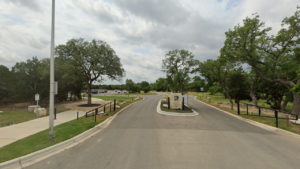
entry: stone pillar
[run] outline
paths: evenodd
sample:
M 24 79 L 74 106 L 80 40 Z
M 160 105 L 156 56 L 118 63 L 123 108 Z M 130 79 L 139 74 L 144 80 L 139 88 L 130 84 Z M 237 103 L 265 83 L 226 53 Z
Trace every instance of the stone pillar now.
M 182 109 L 182 94 L 180 93 L 171 93 L 170 96 L 170 108 L 173 109 Z

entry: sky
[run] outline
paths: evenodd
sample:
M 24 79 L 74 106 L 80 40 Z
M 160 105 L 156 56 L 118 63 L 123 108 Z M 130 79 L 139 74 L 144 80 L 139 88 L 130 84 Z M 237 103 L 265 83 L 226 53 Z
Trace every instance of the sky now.
M 282 28 L 281 23 L 284 18 L 293 15 L 300 0 L 58 0 L 55 5 L 55 45 L 64 44 L 72 38 L 83 38 L 88 41 L 95 39 L 105 41 L 113 48 L 120 59 L 126 74 L 122 82 L 106 80 L 103 84 L 123 84 L 127 78 L 136 82 L 147 81 L 152 83 L 160 77 L 166 77 L 162 70 L 162 62 L 167 51 L 177 49 L 185 49 L 193 53 L 196 59 L 203 61 L 217 58 L 225 40 L 225 32 L 239 24 L 247 17 L 251 17 L 253 13 L 257 13 L 266 26 L 272 28 L 269 34 L 275 34 Z M 51 10 L 52 0 L 0 0 L 0 64 L 11 68 L 18 62 L 22 62 L 35 56 L 41 59 L 50 57 L 51 25 Z

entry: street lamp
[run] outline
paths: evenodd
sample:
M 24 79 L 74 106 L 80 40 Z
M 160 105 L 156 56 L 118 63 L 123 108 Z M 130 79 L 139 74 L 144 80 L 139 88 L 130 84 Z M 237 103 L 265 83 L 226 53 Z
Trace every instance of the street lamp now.
M 48 139 L 51 139 L 55 137 L 54 134 L 53 127 L 54 129 L 54 96 L 55 92 L 54 72 L 54 34 L 55 16 L 55 0 L 52 0 L 52 16 L 51 33 L 51 41 L 50 58 L 50 93 L 49 110 L 49 134 Z

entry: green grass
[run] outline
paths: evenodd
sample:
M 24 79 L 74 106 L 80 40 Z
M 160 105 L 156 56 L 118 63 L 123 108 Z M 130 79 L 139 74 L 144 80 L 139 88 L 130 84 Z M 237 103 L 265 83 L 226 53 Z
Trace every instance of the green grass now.
M 123 102 L 127 100 L 132 100 L 133 98 L 137 98 L 135 97 L 131 97 L 117 96 L 93 96 L 91 97 L 96 98 L 103 99 L 105 101 L 114 101 L 112 100 L 116 99 L 116 101 Z
M 27 112 L 13 111 L 15 112 L 10 111 L 9 112 L 5 112 L 0 114 L 0 127 L 8 126 L 14 124 L 20 123 L 32 120 L 37 118 L 35 114 L 32 112 Z M 63 109 L 61 110 L 57 110 L 57 114 L 66 111 L 70 109 Z M 49 113 L 47 110 L 47 115 L 48 117 Z
M 94 118 L 92 117 L 85 118 L 85 116 L 81 117 L 77 122 L 77 120 L 73 120 L 60 125 L 54 127 L 54 132 L 55 138 L 51 139 L 52 140 L 47 139 L 49 133 L 48 129 L 32 135 L 0 148 L 0 163 L 13 159 L 29 154 L 34 152 L 48 147 L 59 143 L 69 139 L 93 127 L 102 122 L 110 116 L 116 113 L 121 109 L 136 101 L 130 101 L 120 106 L 120 108 L 113 112 L 108 113 L 108 115 L 104 116 L 97 116 L 97 122 L 94 122 Z
M 241 115 L 239 115 L 247 119 L 262 123 L 271 126 L 276 127 L 276 119 L 274 118 L 263 117 L 257 116 L 246 115 L 246 112 L 242 111 L 241 110 Z M 300 134 L 300 125 L 296 125 L 289 122 L 288 121 L 288 126 L 287 128 L 287 123 L 286 119 L 279 119 L 278 122 L 278 128 L 292 132 L 298 134 Z M 220 107 L 219 105 L 215 105 L 211 103 L 213 102 L 208 102 L 205 97 L 202 97 L 198 96 L 197 99 L 210 105 L 226 111 L 236 115 L 238 115 L 237 112 L 236 110 L 231 110 L 230 108 Z
M 206 99 L 205 95 L 206 95 L 211 98 L 211 102 L 225 102 L 229 103 L 229 99 L 225 99 L 224 95 L 221 93 L 217 93 L 213 95 L 210 95 L 210 92 L 202 92 L 200 93 L 194 92 L 190 95 L 198 96 L 202 99 Z M 269 108 L 271 108 L 271 106 L 267 104 L 266 100 L 258 100 L 258 106 Z M 291 112 L 292 110 L 292 103 L 288 103 L 286 107 L 286 112 Z M 252 101 L 246 100 L 240 100 L 240 102 L 251 104 L 252 104 Z M 234 98 L 232 101 L 234 102 Z

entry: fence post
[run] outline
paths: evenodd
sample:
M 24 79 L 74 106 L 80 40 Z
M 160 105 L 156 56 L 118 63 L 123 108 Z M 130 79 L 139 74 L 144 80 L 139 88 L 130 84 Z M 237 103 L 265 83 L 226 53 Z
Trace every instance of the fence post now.
M 105 107 L 107 106 L 104 106 L 104 114 L 105 112 Z
M 261 114 L 261 110 L 259 106 L 259 117 Z
M 54 119 L 56 120 L 56 109 L 55 107 Z
M 296 122 L 298 119 L 298 115 L 296 113 Z
M 116 99 L 114 99 L 114 112 L 116 108 Z
M 95 109 L 95 123 L 96 121 L 96 117 L 98 113 L 98 109 L 99 108 Z
M 289 115 L 286 114 L 286 128 L 290 127 L 289 126 Z
M 276 125 L 277 129 L 278 127 L 278 112 L 279 111 L 275 110 L 276 123 Z
M 168 97 L 168 109 L 170 109 L 170 97 Z
M 111 101 L 110 103 L 110 113 L 111 111 Z
M 78 119 L 78 111 L 77 113 L 77 121 Z
M 247 106 L 247 116 L 248 114 L 248 104 L 246 104 Z
M 182 97 L 182 110 L 184 110 L 184 97 Z
M 238 114 L 239 116 L 240 114 L 240 110 L 239 101 L 237 101 Z

